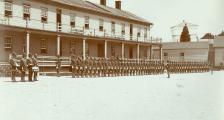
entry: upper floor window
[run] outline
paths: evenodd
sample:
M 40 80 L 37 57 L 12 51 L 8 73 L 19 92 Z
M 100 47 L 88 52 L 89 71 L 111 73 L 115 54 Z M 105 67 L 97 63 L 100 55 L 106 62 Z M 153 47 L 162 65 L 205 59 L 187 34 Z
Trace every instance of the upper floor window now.
M 12 50 L 12 36 L 8 36 L 4 38 L 4 48 L 7 50 Z
M 122 35 L 125 35 L 125 23 L 122 23 L 122 32 L 121 30 Z
M 6 0 L 5 3 L 5 17 L 12 17 L 12 10 L 13 12 L 12 6 L 12 4 L 13 6 L 12 1 L 10 1 Z
M 23 16 L 24 20 L 30 20 L 30 5 L 26 4 L 24 4 L 23 7 Z
M 40 53 L 41 51 L 41 54 L 47 54 L 47 40 L 45 39 L 41 39 L 40 43 L 41 41 L 40 45 L 41 43 L 41 48 L 39 49 L 41 49 Z
M 89 29 L 89 17 L 87 15 L 85 18 L 85 29 Z
M 180 56 L 183 57 L 186 55 L 184 53 L 180 53 Z
M 99 19 L 99 31 L 103 31 L 104 27 L 104 20 L 103 19 Z
M 46 23 L 47 23 L 48 13 L 48 8 L 42 7 L 41 10 L 41 22 Z
M 111 23 L 111 30 L 112 34 L 115 34 L 115 22 L 113 20 Z
M 75 28 L 73 27 L 75 27 L 76 15 L 74 14 L 70 14 L 70 23 L 71 27 Z
M 138 27 L 137 37 L 140 37 L 141 35 L 141 27 Z
M 147 37 L 148 30 L 146 26 L 144 29 L 144 38 L 148 38 Z

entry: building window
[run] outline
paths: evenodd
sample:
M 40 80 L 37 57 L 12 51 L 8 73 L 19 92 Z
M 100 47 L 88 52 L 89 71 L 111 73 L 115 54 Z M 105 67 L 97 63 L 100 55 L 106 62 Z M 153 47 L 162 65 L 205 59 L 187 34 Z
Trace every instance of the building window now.
M 164 57 L 167 57 L 168 55 L 168 53 L 164 53 Z
M 5 36 L 4 42 L 4 46 L 5 50 L 12 50 L 12 37 L 10 36 L 6 37 Z
M 141 35 L 141 27 L 138 27 L 137 37 L 140 37 Z
M 111 30 L 112 34 L 115 34 L 115 22 L 112 21 L 111 24 Z
M 89 17 L 87 15 L 85 18 L 85 29 L 89 29 Z
M 41 39 L 41 54 L 47 54 L 47 40 L 43 39 Z
M 24 20 L 30 20 L 30 5 L 26 4 L 24 4 L 23 7 L 23 16 Z
M 186 55 L 184 53 L 180 53 L 180 56 L 183 57 Z
M 125 34 L 125 23 L 122 23 L 122 31 L 121 32 L 124 37 Z
M 48 13 L 48 8 L 42 7 L 41 10 L 41 22 L 43 23 L 47 23 Z
M 146 26 L 144 29 L 144 38 L 147 38 L 147 33 L 148 31 Z
M 12 1 L 5 1 L 5 17 L 12 17 Z
M 99 31 L 103 31 L 104 27 L 104 20 L 103 19 L 99 19 Z
M 70 14 L 70 24 L 72 28 L 75 28 L 76 23 L 75 25 L 76 18 L 76 15 L 74 14 Z

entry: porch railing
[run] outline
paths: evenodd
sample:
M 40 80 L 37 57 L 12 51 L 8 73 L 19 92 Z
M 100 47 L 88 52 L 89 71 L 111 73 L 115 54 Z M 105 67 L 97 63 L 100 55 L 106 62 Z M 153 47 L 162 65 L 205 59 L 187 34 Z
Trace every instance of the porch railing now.
M 108 30 L 101 30 L 92 28 L 88 28 L 88 29 L 82 26 L 78 26 L 76 25 L 75 27 L 68 24 L 63 24 L 49 21 L 47 22 L 42 22 L 41 19 L 25 19 L 21 16 L 17 16 L 5 17 L 5 15 L 4 14 L 0 14 L 0 24 L 19 27 L 35 29 L 49 31 L 66 33 L 83 35 L 88 36 L 99 37 L 116 39 L 125 40 L 136 41 L 143 42 L 156 43 L 160 43 L 161 41 L 161 39 L 157 38 L 151 38 L 153 37 L 147 38 L 146 39 L 144 35 L 138 35 L 124 34 L 120 31 L 121 32 L 115 32 Z

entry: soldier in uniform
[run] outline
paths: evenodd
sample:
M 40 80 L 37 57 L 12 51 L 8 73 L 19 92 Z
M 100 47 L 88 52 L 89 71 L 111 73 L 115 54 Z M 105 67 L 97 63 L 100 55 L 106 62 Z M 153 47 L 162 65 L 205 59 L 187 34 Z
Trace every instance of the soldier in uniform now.
M 32 82 L 33 70 L 32 71 L 33 63 L 32 54 L 29 54 L 28 57 L 27 61 L 28 75 L 28 81 L 31 82 Z
M 22 57 L 20 61 L 20 65 L 21 77 L 21 82 L 25 82 L 25 76 L 27 64 L 26 63 L 26 54 L 23 53 Z
M 170 78 L 170 64 L 168 60 L 166 66 L 168 78 Z
M 57 55 L 56 68 L 57 76 L 60 77 L 61 63 L 60 55 Z
M 11 68 L 11 78 L 12 82 L 16 82 L 16 77 L 15 79 L 16 76 L 17 66 L 16 53 L 12 53 L 11 56 L 10 60 L 9 61 Z
M 39 67 L 37 58 L 37 54 L 34 54 L 33 58 L 32 56 L 33 62 L 33 67 L 37 67 L 34 69 L 33 68 L 34 79 L 32 80 L 37 81 L 38 81 L 37 78 L 38 73 L 39 71 Z
M 72 55 L 71 58 L 71 66 L 72 74 L 72 78 L 75 78 L 77 74 L 76 75 L 77 71 L 76 64 L 76 60 L 75 55 Z

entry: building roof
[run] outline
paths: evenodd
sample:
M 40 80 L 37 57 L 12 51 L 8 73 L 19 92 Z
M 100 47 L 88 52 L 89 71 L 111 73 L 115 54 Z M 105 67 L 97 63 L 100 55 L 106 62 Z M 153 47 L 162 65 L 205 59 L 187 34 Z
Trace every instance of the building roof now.
M 201 39 L 214 39 L 214 35 L 210 33 L 206 33 Z
M 217 36 L 224 36 L 224 31 L 223 31 Z
M 126 19 L 138 22 L 144 24 L 148 25 L 152 25 L 154 24 L 138 16 L 127 11 L 121 10 L 107 6 L 96 4 L 88 1 L 80 0 L 48 0 L 50 1 L 58 3 L 63 5 L 67 5 L 78 8 L 89 10 L 99 13 L 107 14 L 108 15 L 112 15 L 112 16 Z

